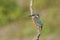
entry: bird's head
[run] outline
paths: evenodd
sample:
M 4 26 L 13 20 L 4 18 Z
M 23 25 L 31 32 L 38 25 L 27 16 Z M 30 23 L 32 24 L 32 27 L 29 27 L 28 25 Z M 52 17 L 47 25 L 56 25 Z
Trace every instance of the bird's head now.
M 29 16 L 32 16 L 39 17 L 40 16 L 39 13 L 34 12 L 32 15 Z
M 34 15 L 37 17 L 39 17 L 39 14 L 37 13 Z

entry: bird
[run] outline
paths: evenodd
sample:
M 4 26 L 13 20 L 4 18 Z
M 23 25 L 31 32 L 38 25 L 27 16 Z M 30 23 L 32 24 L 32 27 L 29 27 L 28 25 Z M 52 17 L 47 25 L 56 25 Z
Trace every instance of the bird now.
M 32 16 L 32 20 L 35 25 L 36 26 L 38 30 L 42 30 L 43 24 L 39 17 L 41 16 L 37 13 L 35 13 L 30 16 Z

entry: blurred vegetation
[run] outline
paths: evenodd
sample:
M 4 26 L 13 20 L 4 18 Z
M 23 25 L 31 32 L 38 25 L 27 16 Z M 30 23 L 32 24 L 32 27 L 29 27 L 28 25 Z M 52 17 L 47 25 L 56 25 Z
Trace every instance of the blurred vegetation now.
M 25 35 L 31 35 L 31 34 L 34 34 L 36 29 L 35 29 L 34 24 L 32 23 L 32 21 L 31 21 L 31 17 L 28 16 L 30 15 L 30 12 L 29 12 L 29 0 L 0 0 L 0 26 L 6 25 L 10 23 L 16 22 L 16 21 L 20 21 L 20 27 L 22 27 L 23 32 Z M 57 31 L 59 32 L 59 28 L 60 28 L 60 0 L 34 0 L 34 2 L 33 2 L 33 8 L 35 11 L 39 11 L 41 13 L 41 20 L 42 20 L 42 22 L 44 23 L 44 27 L 42 32 L 43 34 L 46 34 Z M 32 28 L 34 31 L 32 31 Z M 44 13 L 42 13 L 43 11 Z M 44 16 L 44 15 L 46 15 Z M 46 12 L 45 11 L 46 11 Z M 46 16 L 46 17 L 45 17 Z
M 4 25 L 17 20 L 19 18 L 20 14 L 21 12 L 22 14 L 22 8 L 18 7 L 15 0 L 0 0 L 0 25 Z

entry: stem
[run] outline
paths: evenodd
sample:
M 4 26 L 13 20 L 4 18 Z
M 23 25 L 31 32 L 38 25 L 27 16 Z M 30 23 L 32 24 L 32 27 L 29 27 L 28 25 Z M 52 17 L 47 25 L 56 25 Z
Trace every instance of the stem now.
M 30 0 L 30 9 L 31 14 L 32 16 L 33 12 L 32 6 L 33 0 Z
M 39 40 L 40 36 L 40 33 L 38 33 L 37 40 Z
M 40 31 L 39 29 L 37 35 L 32 39 L 34 40 L 39 40 L 40 36 Z

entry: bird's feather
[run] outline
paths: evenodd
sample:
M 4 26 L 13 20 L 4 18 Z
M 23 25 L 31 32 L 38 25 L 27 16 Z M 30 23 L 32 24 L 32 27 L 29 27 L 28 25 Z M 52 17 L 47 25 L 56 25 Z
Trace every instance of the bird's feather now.
M 36 17 L 35 20 L 39 25 L 40 26 L 41 26 L 42 28 L 43 24 L 40 19 Z

